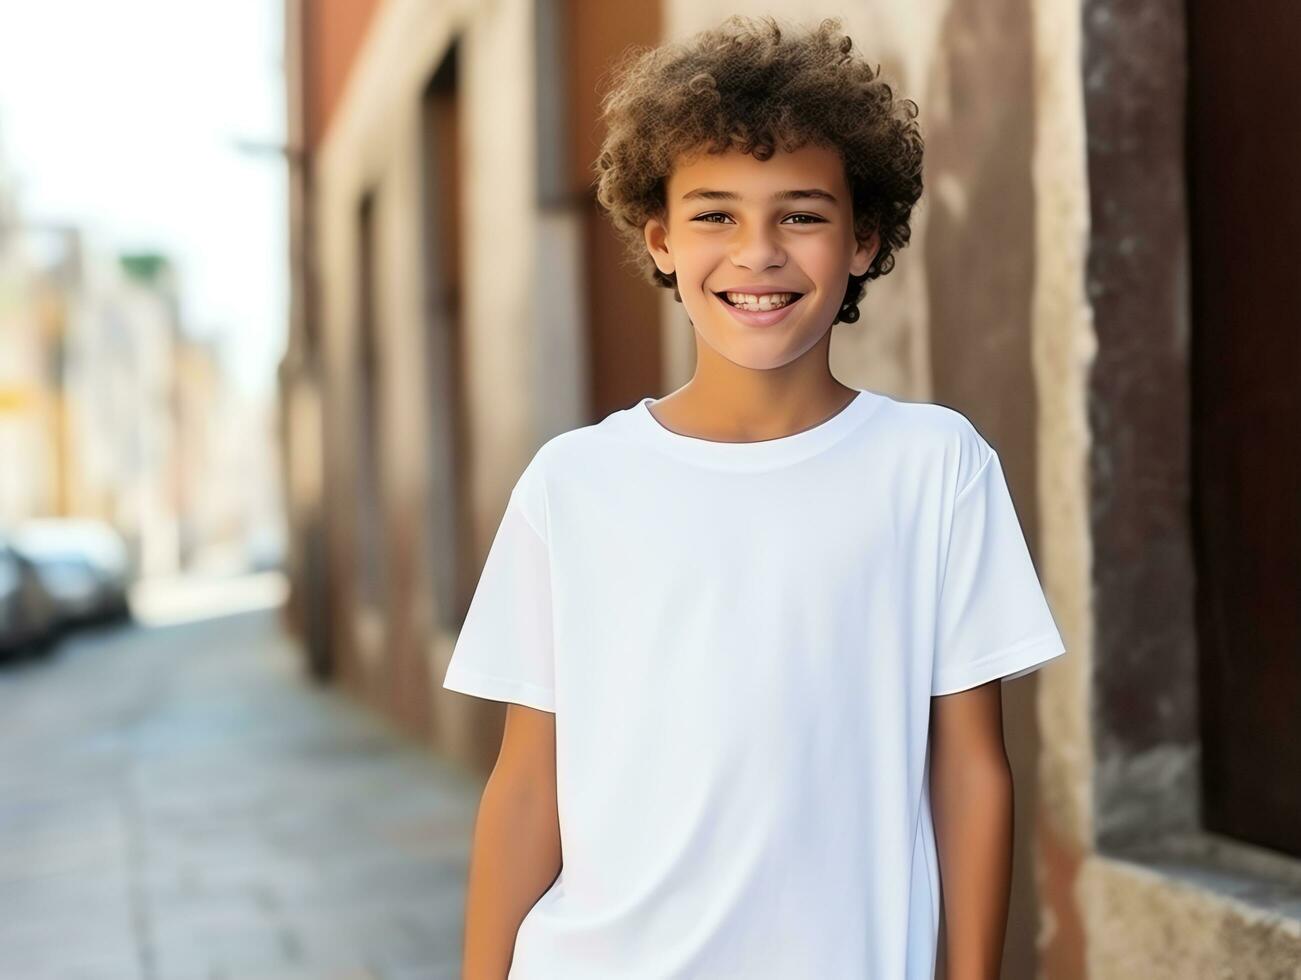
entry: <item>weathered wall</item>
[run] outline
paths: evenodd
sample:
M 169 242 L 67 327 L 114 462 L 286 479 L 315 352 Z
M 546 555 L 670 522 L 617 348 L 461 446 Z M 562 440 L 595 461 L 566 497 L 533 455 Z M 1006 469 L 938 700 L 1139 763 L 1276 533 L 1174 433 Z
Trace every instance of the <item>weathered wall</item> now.
M 383 708 L 397 712 L 415 730 L 426 728 L 451 639 L 433 630 L 435 594 L 424 558 L 429 433 L 423 280 L 420 104 L 423 90 L 457 29 L 461 30 L 460 87 L 463 153 L 465 375 L 470 402 L 469 437 L 475 451 L 466 459 L 473 502 L 473 536 L 482 553 L 496 526 L 505 494 L 535 441 L 532 421 L 533 173 L 519 161 L 533 159 L 531 4 L 521 0 L 466 8 L 392 0 L 381 7 L 366 38 L 317 159 L 315 197 L 321 322 L 327 354 L 327 481 L 331 489 L 331 551 L 336 583 L 331 612 L 342 646 L 337 656 L 345 680 Z M 379 335 L 381 460 L 390 573 L 383 609 L 359 609 L 350 570 L 355 565 L 353 479 L 356 454 L 358 205 L 364 193 L 376 194 L 376 315 Z M 445 735 L 451 740 L 468 727 L 454 718 L 464 699 L 442 698 Z
M 1201 830 L 1199 672 L 1189 450 L 1195 416 L 1191 406 L 1188 208 L 1185 147 L 1187 62 L 1185 5 L 1177 0 L 1084 0 L 1080 14 L 1090 236 L 1084 280 L 1099 348 L 1088 386 L 1090 445 L 1088 472 L 1093 648 L 1089 685 L 1091 740 L 1072 746 L 1089 765 L 1090 811 L 1074 844 L 1085 855 L 1073 888 L 1087 943 L 1084 973 L 1088 977 L 1297 977 L 1301 969 L 1301 861 Z M 1241 129 L 1275 122 L 1272 106 L 1242 105 Z M 1063 758 L 1054 778 L 1074 775 Z
M 1097 350 L 1084 282 L 1089 230 L 1080 54 L 1079 3 L 1075 0 L 1041 0 L 1035 4 L 1034 39 L 1035 139 L 1032 168 L 1035 193 L 1035 248 L 1037 269 L 1033 297 L 1032 361 L 1039 393 L 1038 450 L 1040 572 L 1069 651 L 1056 671 L 1042 670 L 1036 704 L 1040 741 L 1036 836 L 1036 873 L 1041 903 L 1040 976 L 1065 980 L 1084 977 L 1085 931 L 1075 890 L 1078 870 L 1092 836 L 1090 698 L 1093 640 L 1091 576 L 1093 562 L 1088 531 L 1089 492 L 1085 469 L 1090 437 L 1085 400 L 1086 377 Z

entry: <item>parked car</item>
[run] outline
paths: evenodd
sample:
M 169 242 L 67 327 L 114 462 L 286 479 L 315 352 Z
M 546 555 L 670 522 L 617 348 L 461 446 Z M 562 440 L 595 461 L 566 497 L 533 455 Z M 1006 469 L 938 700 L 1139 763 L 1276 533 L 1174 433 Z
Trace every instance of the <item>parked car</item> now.
M 23 522 L 16 528 L 13 538 L 18 550 L 34 564 L 46 589 L 53 597 L 61 622 L 69 624 L 125 619 L 130 616 L 128 593 L 130 581 L 129 557 L 125 543 L 119 533 L 104 522 L 85 519 L 43 518 Z
M 0 535 L 0 655 L 6 656 L 49 648 L 56 636 L 59 624 L 59 615 L 53 598 L 46 588 L 36 566 L 4 537 Z

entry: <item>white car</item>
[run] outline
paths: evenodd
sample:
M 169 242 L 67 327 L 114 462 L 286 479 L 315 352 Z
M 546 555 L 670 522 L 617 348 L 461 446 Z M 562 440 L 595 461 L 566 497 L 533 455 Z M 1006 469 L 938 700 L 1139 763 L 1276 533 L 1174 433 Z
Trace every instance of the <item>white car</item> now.
M 129 555 L 121 535 L 105 522 L 86 519 L 42 518 L 25 521 L 17 526 L 12 537 L 15 546 L 34 563 L 46 589 L 53 598 L 62 620 L 68 623 L 121 619 L 131 615 L 127 597 L 130 575 Z

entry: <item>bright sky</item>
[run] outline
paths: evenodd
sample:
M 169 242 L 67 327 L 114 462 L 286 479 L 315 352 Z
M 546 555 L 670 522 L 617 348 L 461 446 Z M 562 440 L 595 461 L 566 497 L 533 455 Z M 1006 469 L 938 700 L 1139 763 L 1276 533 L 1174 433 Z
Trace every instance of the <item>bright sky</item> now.
M 108 249 L 147 249 L 167 252 L 178 266 L 186 330 L 201 337 L 218 334 L 241 389 L 270 392 L 284 343 L 287 313 L 286 174 L 282 156 L 248 154 L 235 145 L 242 140 L 278 144 L 285 139 L 281 2 L 269 0 L 0 0 L 0 173 L 8 173 L 17 185 L 19 210 L 25 220 L 78 224 Z

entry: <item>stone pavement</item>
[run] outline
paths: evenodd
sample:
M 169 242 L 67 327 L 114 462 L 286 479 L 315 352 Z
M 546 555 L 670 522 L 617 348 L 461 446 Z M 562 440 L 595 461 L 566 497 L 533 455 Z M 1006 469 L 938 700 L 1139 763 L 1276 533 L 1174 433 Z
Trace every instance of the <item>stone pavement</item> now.
M 7 980 L 432 980 L 458 977 L 468 847 L 481 784 L 475 777 L 400 737 L 343 695 L 305 683 L 272 609 L 153 629 L 129 626 L 66 640 L 47 658 L 0 666 L 0 978 Z

